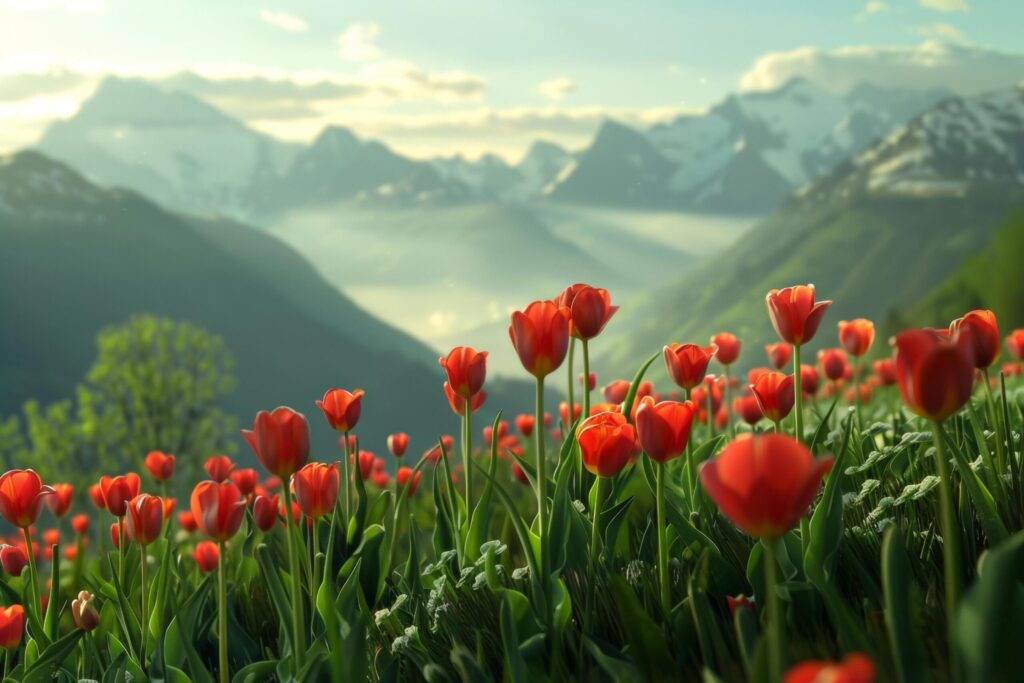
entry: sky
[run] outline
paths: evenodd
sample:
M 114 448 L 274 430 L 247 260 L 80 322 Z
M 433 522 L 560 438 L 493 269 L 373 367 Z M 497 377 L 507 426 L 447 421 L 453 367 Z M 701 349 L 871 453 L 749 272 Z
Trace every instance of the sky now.
M 896 87 L 945 86 L 967 94 L 1024 80 L 1023 3 L 1019 0 L 752 0 L 611 2 L 451 0 L 444 2 L 259 0 L 0 0 L 0 152 L 32 145 L 51 121 L 71 116 L 104 76 L 141 77 L 196 94 L 255 128 L 288 140 L 310 141 L 328 124 L 347 125 L 360 135 L 378 138 L 404 153 L 419 157 L 460 154 L 474 158 L 490 151 L 515 161 L 536 138 L 572 147 L 583 146 L 606 116 L 641 126 L 706 109 L 734 91 L 775 88 L 793 76 L 804 76 L 840 92 L 865 79 Z

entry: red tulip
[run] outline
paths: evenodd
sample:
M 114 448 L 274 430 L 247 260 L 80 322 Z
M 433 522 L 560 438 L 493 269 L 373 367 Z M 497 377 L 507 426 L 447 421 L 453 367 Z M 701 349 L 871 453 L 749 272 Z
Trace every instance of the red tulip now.
M 171 478 L 174 473 L 176 460 L 174 455 L 166 454 L 160 451 L 152 451 L 146 455 L 144 463 L 153 478 L 157 481 L 165 481 Z
M 801 364 L 801 386 L 805 395 L 814 396 L 817 392 L 820 382 L 820 377 L 818 371 L 814 366 L 806 364 Z
M 794 376 L 776 372 L 769 372 L 758 378 L 757 382 L 749 387 L 765 417 L 774 422 L 780 422 L 789 414 L 793 407 L 795 398 Z
M 892 358 L 879 360 L 874 362 L 873 367 L 875 374 L 878 378 L 881 386 L 891 386 L 897 383 L 898 379 L 896 369 L 896 363 Z
M 574 284 L 564 290 L 554 302 L 558 306 L 565 307 L 569 312 L 569 332 L 573 337 L 584 340 L 592 339 L 600 333 L 615 313 L 619 307 L 611 305 L 610 293 L 604 289 L 595 288 L 585 284 Z
M 802 662 L 788 670 L 783 677 L 783 683 L 876 683 L 876 668 L 872 659 L 863 653 L 853 653 L 848 655 L 840 662 L 820 661 L 814 660 Z
M 453 393 L 465 399 L 470 399 L 482 390 L 485 381 L 487 352 L 477 352 L 474 348 L 458 346 L 452 349 L 448 355 L 439 359 L 439 363 L 446 373 L 447 383 Z
M 409 437 L 406 433 L 398 432 L 387 437 L 387 447 L 394 457 L 399 458 L 403 456 L 407 449 L 409 441 Z
M 67 514 L 71 506 L 73 495 L 73 485 L 65 483 L 59 483 L 52 486 L 55 495 L 48 496 L 43 500 L 47 506 L 56 517 L 61 518 Z
M 751 384 L 756 383 L 757 379 L 762 375 L 766 373 L 773 371 L 766 367 L 755 367 L 748 371 L 747 376 L 747 384 Z
M 13 577 L 19 577 L 28 563 L 28 558 L 26 552 L 19 546 L 5 544 L 0 547 L 0 564 L 3 568 L 4 572 Z
M 332 512 L 335 504 L 339 488 L 339 476 L 336 463 L 328 464 L 314 462 L 306 465 L 294 475 L 293 480 L 297 501 L 302 512 L 308 517 L 315 519 Z
M 824 476 L 832 468 L 833 458 L 814 458 L 808 449 L 795 439 L 784 435 L 768 434 L 736 438 L 715 458 L 706 462 L 700 471 L 700 479 L 705 489 L 724 515 L 746 533 L 756 538 L 777 538 L 797 525 L 812 503 Z
M 378 488 L 383 489 L 387 488 L 390 482 L 390 474 L 385 470 L 375 470 L 370 477 L 372 484 Z
M 116 517 L 122 517 L 126 514 L 127 502 L 138 495 L 141 483 L 137 474 L 133 473 L 110 478 L 106 476 L 101 478 L 100 484 L 106 509 Z
M 1001 340 L 996 318 L 993 312 L 988 310 L 974 310 L 951 323 L 949 329 L 950 336 L 955 339 L 956 343 L 965 349 L 975 368 L 986 369 L 992 365 L 998 358 L 1000 351 Z
M 100 625 L 100 615 L 95 606 L 95 597 L 87 591 L 80 591 L 76 599 L 72 600 L 71 607 L 72 617 L 76 627 L 84 631 L 93 631 Z
M 513 345 L 524 368 L 531 374 L 538 378 L 542 378 L 554 371 L 563 363 L 568 347 L 570 316 L 570 310 L 549 301 L 539 301 L 531 303 L 524 311 L 512 312 L 509 333 Z
M 468 403 L 466 399 L 453 391 L 447 382 L 443 386 L 446 397 L 453 412 L 458 415 L 462 416 L 466 414 L 467 404 L 470 412 L 476 412 L 485 403 L 487 396 L 486 391 L 480 391 L 471 398 Z
M 569 416 L 569 407 L 567 402 L 561 402 L 559 406 L 559 413 L 562 423 L 570 427 L 582 414 L 582 405 L 574 402 L 572 420 Z
M 88 533 L 89 525 L 89 517 L 84 514 L 80 514 L 73 517 L 71 522 L 73 530 L 80 535 L 85 535 Z
M 841 349 L 837 348 L 823 349 L 818 351 L 818 362 L 824 375 L 831 381 L 837 381 L 845 377 L 849 366 L 845 352 Z
M 120 549 L 121 535 L 121 522 L 113 522 L 110 527 L 110 533 L 113 547 L 116 549 Z
M 408 467 L 399 467 L 396 473 L 396 480 L 400 488 L 404 487 L 408 484 L 408 491 L 407 495 L 410 497 L 414 494 L 418 486 L 422 473 L 418 470 L 413 475 L 413 469 Z
M 1006 344 L 1012 355 L 1019 360 L 1024 360 L 1024 328 L 1013 330 L 1006 338 Z
M 285 480 L 305 464 L 309 455 L 309 427 L 306 418 L 300 413 L 286 407 L 280 407 L 271 412 L 260 411 L 255 418 L 253 430 L 242 430 L 241 434 L 266 470 Z
M 723 365 L 728 366 L 732 365 L 739 357 L 741 346 L 741 342 L 735 335 L 726 332 L 722 332 L 713 336 L 710 341 L 712 345 L 717 347 L 718 351 L 715 355 L 716 360 Z
M 376 457 L 373 452 L 365 451 L 360 451 L 359 453 L 350 455 L 349 459 L 350 465 L 355 465 L 358 456 L 358 470 L 360 477 L 363 481 L 367 480 L 372 472 Z
M 195 517 L 190 510 L 188 511 L 183 511 L 178 514 L 178 521 L 183 530 L 187 532 L 194 532 L 198 527 Z
M 352 392 L 336 388 L 332 388 L 325 393 L 322 399 L 315 402 L 316 406 L 321 410 L 330 426 L 337 431 L 346 433 L 354 429 L 360 417 L 362 399 L 365 392 L 358 389 Z
M 535 424 L 535 418 L 533 415 L 525 414 L 519 414 L 515 419 L 516 428 L 523 437 L 528 437 L 532 434 Z
M 90 497 L 94 505 L 101 510 L 106 509 L 105 501 L 102 490 L 101 484 L 98 483 L 90 485 L 88 491 Z
M 147 494 L 140 494 L 131 500 L 127 506 L 126 527 L 126 534 L 130 540 L 142 546 L 146 546 L 158 539 L 163 526 L 164 516 L 164 508 L 163 501 L 158 497 Z
M 423 456 L 426 460 L 432 464 L 436 464 L 442 457 L 441 445 L 435 445 L 426 451 Z M 454 438 L 450 435 L 443 435 L 440 440 L 443 443 L 445 452 L 450 454 L 454 444 Z
M 709 392 L 711 399 L 711 408 L 713 413 L 717 413 L 720 408 L 723 397 L 723 390 L 721 384 L 713 381 L 709 382 L 705 381 L 703 385 L 694 389 L 691 394 L 691 398 L 696 408 L 700 411 L 706 411 Z M 707 422 L 704 418 L 701 422 Z
M 215 543 L 208 541 L 201 541 L 196 547 L 192 554 L 192 556 L 202 573 L 209 573 L 217 569 L 219 561 L 220 552 L 219 548 Z
M 210 481 L 203 481 L 196 486 L 191 496 L 190 507 L 199 529 L 206 535 L 214 540 L 223 542 L 232 537 L 238 530 L 244 515 L 246 503 L 235 483 L 228 482 L 220 483 Z
M 257 470 L 249 468 L 231 471 L 228 477 L 239 489 L 244 496 L 248 496 L 253 493 L 259 481 L 259 474 Z
M 792 353 L 792 346 L 786 342 L 780 342 L 772 344 L 765 344 L 765 350 L 770 362 L 774 368 L 781 370 L 790 364 Z
M 901 395 L 906 405 L 914 412 L 923 417 L 939 422 L 959 410 L 970 398 L 973 386 L 974 368 L 966 350 L 952 341 L 930 330 L 912 329 L 898 334 L 894 341 L 896 349 L 896 372 Z
M 801 345 L 811 340 L 814 336 L 825 312 L 832 302 L 828 301 L 815 302 L 815 290 L 813 285 L 787 287 L 781 290 L 771 290 L 766 297 L 766 306 L 773 326 L 780 339 L 791 344 Z
M 256 525 L 261 531 L 266 532 L 270 531 L 274 527 L 278 520 L 278 513 L 280 505 L 280 494 L 276 494 L 271 497 L 264 495 L 257 495 L 254 500 L 253 505 L 253 515 Z
M 750 425 L 752 426 L 761 420 L 764 416 L 756 397 L 752 393 L 733 400 L 733 412 Z
M 513 461 L 511 465 L 511 471 L 515 480 L 524 485 L 530 485 L 530 480 L 522 468 L 517 461 Z
M 52 487 L 43 484 L 37 473 L 32 470 L 12 470 L 0 476 L 0 513 L 11 524 L 18 527 L 25 528 L 35 523 L 39 513 L 40 507 L 46 498 L 56 493 Z
M 861 357 L 869 350 L 873 342 L 875 334 L 874 324 L 866 319 L 860 318 L 852 321 L 839 321 L 838 326 L 838 334 L 840 342 L 849 354 L 855 357 Z
M 228 479 L 235 466 L 234 462 L 227 455 L 217 455 L 206 460 L 204 467 L 211 480 L 219 483 Z
M 664 347 L 663 354 L 667 369 L 674 382 L 683 389 L 690 390 L 694 388 L 704 379 L 709 362 L 719 349 L 713 344 L 705 348 L 694 344 L 681 344 L 674 343 Z
M 683 402 L 667 401 L 657 403 L 650 395 L 641 400 L 635 416 L 636 434 L 642 449 L 654 461 L 664 463 L 679 456 L 685 451 L 696 409 L 692 401 Z
M 161 500 L 163 508 L 164 517 L 165 521 L 170 519 L 177 506 L 177 499 L 172 497 L 163 497 Z
M 621 413 L 605 412 L 587 418 L 577 427 L 576 435 L 584 466 L 595 475 L 609 477 L 616 475 L 627 465 L 634 452 L 636 436 L 634 428 Z
M 730 615 L 734 617 L 737 610 L 740 609 L 747 609 L 753 611 L 753 600 L 745 595 L 741 594 L 735 597 L 731 596 L 726 596 L 727 605 L 730 611 Z
M 505 437 L 507 436 L 509 429 L 509 425 L 507 421 L 501 420 L 498 425 L 498 438 L 499 442 Z M 484 440 L 487 445 L 491 444 L 493 437 L 493 427 L 489 425 L 483 428 L 482 432 Z
M 49 529 L 43 532 L 43 541 L 45 546 L 47 547 L 58 544 L 60 540 L 60 533 L 58 529 Z
M 0 648 L 10 651 L 18 647 L 22 640 L 25 627 L 25 613 L 23 605 L 15 604 L 8 607 L 0 608 Z

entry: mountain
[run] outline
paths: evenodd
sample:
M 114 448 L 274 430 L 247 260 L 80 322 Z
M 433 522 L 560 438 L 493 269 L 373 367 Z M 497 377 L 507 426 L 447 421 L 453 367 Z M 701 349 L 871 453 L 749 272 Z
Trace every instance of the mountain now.
M 623 325 L 632 332 L 605 360 L 624 373 L 638 359 L 670 341 L 702 342 L 714 333 L 725 329 L 738 334 L 747 346 L 742 361 L 746 366 L 763 364 L 760 345 L 773 337 L 762 299 L 769 289 L 806 282 L 815 282 L 820 297 L 835 300 L 813 346 L 835 345 L 835 323 L 840 319 L 863 316 L 881 322 L 921 301 L 972 255 L 984 247 L 1007 217 L 1024 206 L 1024 90 L 1015 89 L 967 99 L 954 98 L 943 101 L 895 133 L 809 185 L 733 245 L 672 282 L 622 307 Z
M 0 292 L 0 316 L 6 331 L 0 338 L 0 415 L 14 412 L 30 397 L 44 402 L 69 397 L 96 355 L 95 336 L 100 329 L 143 312 L 192 322 L 222 337 L 234 356 L 238 385 L 224 406 L 244 424 L 260 409 L 289 404 L 311 416 L 315 449 L 326 456 L 336 449 L 336 437 L 318 420 L 313 403 L 330 385 L 365 389 L 367 398 L 360 430 L 366 446 L 383 452 L 386 433 L 406 430 L 423 449 L 441 433 L 458 428 L 441 391 L 442 376 L 433 351 L 373 318 L 331 287 L 295 252 L 269 235 L 236 223 L 192 218 L 166 210 L 133 191 L 101 188 L 66 166 L 33 151 L 0 158 Z M 524 383 L 493 383 L 487 410 L 526 411 L 532 403 L 532 389 Z
M 446 180 L 460 183 L 473 191 L 476 197 L 507 203 L 520 203 L 529 201 L 542 195 L 544 190 L 573 160 L 573 156 L 559 145 L 545 141 L 535 141 L 518 164 L 512 165 L 496 155 L 486 154 L 473 162 L 460 155 L 432 160 L 433 164 Z
M 803 79 L 794 79 L 775 91 L 732 94 L 705 113 L 683 116 L 642 133 L 612 122 L 603 125 L 591 146 L 579 155 L 578 162 L 545 191 L 551 199 L 577 203 L 724 212 L 757 213 L 775 208 L 793 191 L 825 173 L 860 150 L 887 135 L 913 117 L 951 94 L 940 90 L 914 91 L 884 89 L 869 85 L 859 86 L 841 96 Z M 615 178 L 627 179 L 616 187 Z

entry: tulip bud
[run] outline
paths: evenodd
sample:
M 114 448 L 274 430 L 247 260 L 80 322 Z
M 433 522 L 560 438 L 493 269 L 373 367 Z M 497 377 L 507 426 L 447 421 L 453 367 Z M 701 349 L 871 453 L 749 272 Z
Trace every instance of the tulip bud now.
M 0 564 L 8 575 L 15 577 L 19 577 L 28 563 L 28 558 L 26 552 L 21 547 L 5 544 L 0 547 Z
M 218 546 L 214 543 L 210 541 L 201 541 L 196 547 L 192 555 L 202 573 L 209 573 L 217 569 L 219 561 L 220 551 Z
M 76 626 L 83 631 L 91 631 L 97 628 L 100 622 L 100 616 L 95 604 L 95 597 L 90 593 L 84 590 L 79 593 L 77 598 L 72 601 L 71 608 L 73 620 Z
M 407 449 L 409 441 L 409 436 L 403 432 L 398 432 L 387 437 L 387 447 L 394 457 L 399 458 L 403 456 Z

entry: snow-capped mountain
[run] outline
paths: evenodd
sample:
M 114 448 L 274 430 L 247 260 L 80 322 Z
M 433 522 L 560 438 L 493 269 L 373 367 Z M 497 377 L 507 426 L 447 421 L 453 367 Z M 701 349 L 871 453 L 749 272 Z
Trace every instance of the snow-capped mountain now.
M 460 155 L 436 159 L 431 162 L 446 180 L 457 182 L 469 188 L 479 197 L 493 199 L 507 203 L 522 203 L 541 196 L 544 190 L 573 159 L 572 155 L 559 145 L 545 141 L 535 141 L 526 154 L 517 164 L 510 164 L 500 157 L 492 154 L 485 154 L 473 162 Z
M 915 115 L 950 95 L 943 91 L 890 91 L 865 84 L 841 96 L 803 79 L 795 79 L 775 91 L 731 95 L 704 114 L 686 116 L 629 136 L 619 124 L 603 126 L 591 147 L 580 155 L 578 165 L 547 190 L 551 198 L 565 201 L 704 210 L 760 212 L 774 207 L 792 192 L 875 141 L 886 136 Z M 632 187 L 609 193 L 609 179 L 627 178 Z

